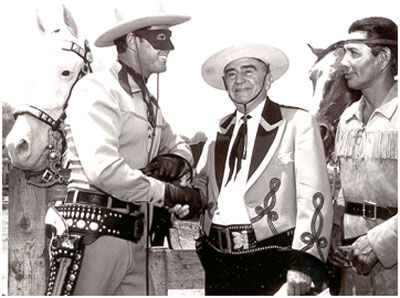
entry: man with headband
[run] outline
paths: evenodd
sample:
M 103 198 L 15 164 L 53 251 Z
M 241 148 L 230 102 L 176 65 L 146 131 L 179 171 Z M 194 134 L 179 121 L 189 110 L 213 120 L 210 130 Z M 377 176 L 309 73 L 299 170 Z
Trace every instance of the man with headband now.
M 389 19 L 380 17 L 371 17 L 356 21 L 350 26 L 348 39 L 344 41 L 345 55 L 342 62 L 345 68 L 345 74 L 349 88 L 361 90 L 363 97 L 345 110 L 340 119 L 336 140 L 335 151 L 339 163 L 341 188 L 335 209 L 331 254 L 330 258 L 333 263 L 344 268 L 342 278 L 340 294 L 349 295 L 397 295 L 397 227 L 398 181 L 397 168 L 398 121 L 397 74 L 397 25 Z
M 285 73 L 289 64 L 288 59 L 282 51 L 269 45 L 257 44 L 245 44 L 228 48 L 210 57 L 203 65 L 202 74 L 206 82 L 213 87 L 226 91 L 237 110 L 221 120 L 214 137 L 209 138 L 198 164 L 196 177 L 193 183 L 209 201 L 201 220 L 202 226 L 201 236 L 197 242 L 197 252 L 205 270 L 206 286 L 205 295 L 273 295 L 287 282 L 287 287 L 282 288 L 287 294 L 296 295 L 309 293 L 312 283 L 318 287 L 323 283 L 325 274 L 325 263 L 328 252 L 332 220 L 332 204 L 325 162 L 324 150 L 318 126 L 310 114 L 298 108 L 279 105 L 268 97 L 267 93 L 273 82 Z
M 136 16 L 123 15 L 122 10 L 114 10 L 118 22 L 96 40 L 95 45 L 99 47 L 116 46 L 119 58 L 109 70 L 88 75 L 75 86 L 67 111 L 66 127 L 69 165 L 71 171 L 67 198 L 64 205 L 67 217 L 76 215 L 98 220 L 98 224 L 73 223 L 68 232 L 79 238 L 80 248 L 78 261 L 67 269 L 65 286 L 60 294 L 89 295 L 139 295 L 154 294 L 154 287 L 148 271 L 148 245 L 147 236 L 154 207 L 169 208 L 170 212 L 186 218 L 192 217 L 202 209 L 199 192 L 184 183 L 180 184 L 180 180 L 187 172 L 191 172 L 192 156 L 189 146 L 173 132 L 163 117 L 156 100 L 147 89 L 146 82 L 150 75 L 165 72 L 168 55 L 173 49 L 169 27 L 188 21 L 191 17 L 167 14 L 140 1 L 140 6 L 127 8 L 126 12 L 136 12 Z

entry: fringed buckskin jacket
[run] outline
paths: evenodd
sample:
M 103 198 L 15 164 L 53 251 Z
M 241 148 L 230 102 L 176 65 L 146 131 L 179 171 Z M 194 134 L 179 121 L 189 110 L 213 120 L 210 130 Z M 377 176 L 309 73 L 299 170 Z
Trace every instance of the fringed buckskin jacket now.
M 323 146 L 318 126 L 313 116 L 301 109 L 278 105 L 267 98 L 259 124 L 250 165 L 244 200 L 246 209 L 256 236 L 256 240 L 260 241 L 294 228 L 294 237 L 292 245 L 292 268 L 305 271 L 307 267 L 311 270 L 325 263 L 329 250 L 332 221 L 332 203 Z M 208 140 L 197 167 L 197 175 L 194 182 L 195 186 L 201 189 L 202 195 L 208 199 L 208 206 L 202 218 L 202 228 L 204 233 L 208 234 L 211 226 L 213 215 L 217 207 L 219 194 L 224 172 L 227 153 L 235 122 L 235 112 L 222 119 L 215 137 Z
M 380 207 L 398 207 L 398 83 L 396 82 L 386 96 L 383 104 L 373 112 L 367 124 L 363 124 L 361 116 L 366 101 L 363 97 L 344 111 L 340 120 L 336 140 L 335 154 L 339 162 L 341 188 L 338 198 L 338 205 L 344 206 L 346 202 L 375 204 Z M 344 214 L 343 222 L 344 238 L 348 239 L 367 234 L 369 242 L 380 261 L 370 274 L 371 280 L 370 285 L 377 288 L 381 287 L 382 291 L 374 292 L 392 295 L 397 289 L 397 243 L 398 239 L 397 232 L 398 219 L 396 215 L 387 220 L 366 218 L 362 216 Z M 372 291 L 364 295 L 373 295 Z M 342 219 L 335 217 L 335 222 Z

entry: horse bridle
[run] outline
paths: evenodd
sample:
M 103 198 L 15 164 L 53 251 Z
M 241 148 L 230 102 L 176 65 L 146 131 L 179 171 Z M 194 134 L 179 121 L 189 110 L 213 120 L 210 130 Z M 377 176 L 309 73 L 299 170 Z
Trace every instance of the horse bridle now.
M 14 114 L 15 119 L 20 115 L 27 114 L 41 121 L 50 126 L 48 137 L 48 144 L 47 148 L 49 151 L 48 160 L 49 158 L 49 165 L 42 170 L 37 171 L 23 170 L 27 179 L 27 183 L 42 188 L 50 187 L 56 184 L 67 184 L 61 173 L 62 167 L 62 156 L 66 147 L 65 135 L 62 124 L 66 117 L 65 109 L 66 109 L 74 87 L 81 78 L 92 71 L 91 64 L 93 60 L 88 41 L 85 39 L 84 48 L 72 41 L 63 41 L 62 51 L 70 51 L 80 56 L 83 60 L 82 67 L 70 89 L 60 117 L 56 120 L 47 113 L 40 109 L 31 105 L 27 105 L 22 109 L 17 110 Z M 60 147 L 58 140 L 62 138 L 61 146 Z

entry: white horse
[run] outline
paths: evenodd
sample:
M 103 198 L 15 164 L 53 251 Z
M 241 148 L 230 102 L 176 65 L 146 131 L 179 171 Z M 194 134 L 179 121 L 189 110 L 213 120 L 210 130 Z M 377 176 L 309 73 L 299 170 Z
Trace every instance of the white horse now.
M 92 58 L 88 43 L 79 40 L 77 27 L 69 11 L 63 6 L 56 12 L 52 11 L 51 17 L 43 18 L 38 10 L 37 22 L 40 31 L 43 35 L 39 43 L 35 44 L 36 52 L 29 67 L 37 72 L 37 76 L 33 80 L 29 93 L 26 104 L 16 109 L 15 113 L 16 121 L 6 139 L 6 146 L 13 166 L 25 171 L 30 176 L 38 174 L 43 177 L 38 186 L 46 187 L 51 185 L 53 178 L 61 182 L 62 178 L 58 175 L 61 165 L 61 157 L 64 145 L 63 122 L 65 115 L 64 111 L 75 83 L 83 76 L 92 70 L 90 64 Z

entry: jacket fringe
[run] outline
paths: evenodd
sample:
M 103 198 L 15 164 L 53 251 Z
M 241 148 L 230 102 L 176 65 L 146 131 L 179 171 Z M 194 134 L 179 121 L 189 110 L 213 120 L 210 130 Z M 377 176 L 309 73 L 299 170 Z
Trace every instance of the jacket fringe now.
M 382 131 L 370 132 L 360 129 L 354 129 L 352 130 L 344 131 L 337 137 L 335 149 L 335 154 L 337 158 L 340 157 L 355 159 L 393 159 L 398 160 L 398 154 L 397 146 L 398 142 L 398 135 L 396 131 Z

